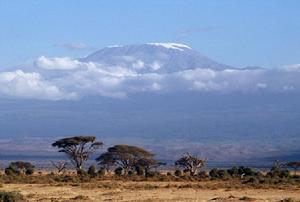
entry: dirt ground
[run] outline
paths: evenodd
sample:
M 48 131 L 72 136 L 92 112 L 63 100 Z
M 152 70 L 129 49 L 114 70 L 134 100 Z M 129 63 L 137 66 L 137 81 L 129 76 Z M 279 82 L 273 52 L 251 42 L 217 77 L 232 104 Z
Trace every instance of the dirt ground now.
M 30 201 L 50 201 L 54 202 L 89 201 L 143 201 L 151 202 L 170 201 L 190 201 L 188 202 L 197 201 L 284 201 L 300 201 L 300 189 L 296 188 L 290 189 L 264 189 L 244 188 L 240 189 L 236 188 L 221 189 L 217 188 L 192 188 L 187 186 L 183 187 L 180 187 L 180 182 L 109 182 L 100 184 L 80 184 L 66 185 L 58 184 L 54 185 L 44 184 L 4 184 L 0 189 L 2 191 L 19 191 Z

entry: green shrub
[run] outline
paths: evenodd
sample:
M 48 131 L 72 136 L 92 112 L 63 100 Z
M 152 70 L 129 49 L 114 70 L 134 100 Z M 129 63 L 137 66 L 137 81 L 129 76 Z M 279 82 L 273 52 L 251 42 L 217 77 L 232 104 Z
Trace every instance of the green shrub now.
M 232 168 L 227 170 L 228 174 L 232 176 L 232 177 L 236 177 L 239 176 L 239 169 L 236 167 L 232 167 Z
M 259 180 L 258 179 L 254 177 L 250 177 L 246 182 L 247 183 L 251 183 L 255 184 L 259 183 Z
M 23 174 L 30 175 L 34 173 L 34 170 L 35 166 L 28 162 L 19 161 L 15 161 L 17 162 L 11 162 L 7 168 L 5 170 L 6 175 L 16 175 Z
M 268 173 L 267 174 L 268 177 L 275 178 L 286 178 L 290 177 L 290 172 L 287 170 L 281 170 L 280 168 L 276 167 L 272 167 Z
M 135 173 L 131 170 L 129 170 L 127 174 L 130 176 L 131 176 Z
M 213 169 L 209 172 L 209 176 L 212 178 L 227 179 L 231 176 L 227 171 L 228 170 L 222 170 L 224 169 L 219 170 L 215 168 Z
M 87 172 L 90 177 L 96 177 L 97 175 L 97 173 L 95 165 L 91 165 L 88 169 L 88 172 Z
M 26 168 L 25 174 L 28 175 L 32 175 L 34 172 L 34 168 L 28 168 L 27 170 Z
M 209 176 L 213 178 L 218 178 L 219 177 L 218 173 L 218 169 L 214 168 L 211 170 L 210 169 Z
M 98 172 L 98 176 L 104 176 L 106 173 L 107 172 L 105 168 L 100 168 Z
M 17 202 L 24 201 L 22 202 L 26 201 L 23 195 L 22 195 L 18 192 L 9 192 L 1 191 L 0 194 L 0 201 L 3 202 Z
M 178 169 L 176 171 L 175 169 L 174 175 L 178 177 L 181 177 L 182 175 L 182 171 Z
M 289 170 L 282 170 L 281 172 L 280 170 L 279 177 L 282 178 L 286 178 L 290 177 L 290 173 Z
M 77 175 L 82 176 L 87 175 L 87 172 L 85 170 L 81 169 L 79 170 L 77 170 Z
M 217 173 L 219 178 L 224 179 L 229 177 L 229 175 L 227 171 L 225 170 L 218 170 L 218 172 Z
M 253 169 L 246 167 L 242 166 L 238 168 L 238 173 L 241 177 L 241 175 L 248 176 L 255 176 L 256 174 L 256 172 L 252 170 Z
M 10 167 L 6 168 L 5 169 L 5 174 L 9 176 L 16 175 L 20 174 L 18 173 L 20 172 L 17 172 L 13 169 Z
M 150 171 L 146 173 L 146 177 L 149 178 L 151 178 L 160 176 L 162 175 L 158 172 L 157 171 L 153 172 L 154 171 Z
M 204 171 L 200 171 L 197 176 L 201 178 L 207 178 L 208 176 L 206 172 Z

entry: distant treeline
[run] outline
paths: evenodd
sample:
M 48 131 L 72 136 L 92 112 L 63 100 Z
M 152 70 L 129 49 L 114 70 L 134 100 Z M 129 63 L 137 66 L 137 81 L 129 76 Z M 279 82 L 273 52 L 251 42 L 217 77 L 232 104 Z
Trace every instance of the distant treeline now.
M 157 170 L 157 168 L 167 164 L 155 159 L 155 155 L 143 148 L 131 145 L 120 144 L 110 147 L 103 153 L 96 158 L 95 163 L 99 166 L 91 165 L 86 171 L 84 168 L 85 163 L 89 160 L 94 153 L 103 146 L 103 142 L 96 140 L 96 136 L 76 136 L 57 140 L 51 145 L 56 148 L 57 148 L 59 152 L 63 153 L 68 157 L 68 161 L 63 160 L 59 161 L 50 161 L 57 174 L 65 173 L 68 165 L 72 165 L 78 176 L 85 176 L 87 175 L 91 177 L 103 176 L 107 174 L 114 174 L 120 176 L 132 176 L 134 175 L 146 177 L 146 178 L 153 177 L 160 174 Z M 248 176 L 257 177 L 270 177 L 289 178 L 291 175 L 289 169 L 294 171 L 294 176 L 298 179 L 296 173 L 300 166 L 300 161 L 298 161 L 283 163 L 276 161 L 271 169 L 265 174 L 253 170 L 253 169 L 241 166 L 228 169 L 213 169 L 208 172 L 203 171 L 203 167 L 207 164 L 207 159 L 200 158 L 195 155 L 185 153 L 172 164 L 176 168 L 173 172 L 168 172 L 167 175 L 177 177 L 187 176 L 201 178 L 218 178 L 225 179 L 229 177 L 243 178 Z M 14 162 L 11 162 L 5 170 L 5 175 L 32 175 L 35 171 L 35 167 L 31 162 L 18 161 Z

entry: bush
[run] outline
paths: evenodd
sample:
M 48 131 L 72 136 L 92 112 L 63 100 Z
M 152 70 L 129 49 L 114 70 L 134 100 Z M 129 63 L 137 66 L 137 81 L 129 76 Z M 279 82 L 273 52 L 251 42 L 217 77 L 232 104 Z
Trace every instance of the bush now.
M 279 177 L 280 178 L 286 178 L 290 177 L 290 172 L 287 170 L 281 170 L 280 168 L 276 167 L 272 167 L 270 171 L 267 174 L 268 177 L 275 178 Z
M 206 172 L 204 171 L 202 171 L 198 173 L 198 177 L 203 178 L 207 178 L 208 176 Z
M 6 168 L 5 169 L 5 174 L 9 176 L 16 175 L 20 174 L 18 173 L 20 172 L 17 172 L 13 169 L 10 167 Z
M 77 175 L 82 176 L 88 175 L 86 174 L 88 173 L 84 170 L 82 169 L 80 169 L 78 170 L 77 171 Z
M 15 202 L 26 201 L 23 196 L 24 195 L 22 195 L 18 192 L 9 192 L 1 191 L 0 194 L 0 201 L 3 202 Z
M 98 176 L 104 176 L 106 173 L 106 169 L 104 168 L 100 168 L 98 172 Z
M 129 176 L 131 176 L 135 173 L 131 170 L 129 170 L 128 173 Z
M 115 169 L 114 172 L 115 174 L 119 176 L 122 175 L 123 169 L 120 167 L 119 167 Z
M 181 177 L 182 175 L 182 171 L 180 170 L 175 170 L 174 175 L 178 177 Z
M 232 167 L 232 168 L 227 170 L 228 174 L 232 176 L 232 177 L 236 177 L 239 176 L 239 169 L 236 167 Z
M 156 171 L 157 172 L 150 171 L 146 173 L 146 177 L 149 178 L 157 177 L 160 176 L 160 173 Z
M 219 170 L 215 168 L 213 169 L 209 172 L 209 176 L 213 178 L 226 179 L 229 177 L 230 177 L 230 176 L 227 171 L 228 170 Z
M 210 169 L 209 176 L 213 178 L 218 178 L 219 177 L 218 173 L 218 169 L 214 168 L 211 170 Z
M 28 175 L 32 175 L 34 172 L 34 168 L 28 168 L 27 170 L 26 168 L 25 174 Z
M 282 170 L 281 172 L 280 170 L 279 177 L 282 178 L 286 178 L 290 177 L 290 173 L 289 170 Z
M 218 170 L 218 172 L 217 173 L 219 178 L 224 179 L 228 178 L 229 176 L 228 172 L 225 170 Z
M 34 173 L 34 170 L 35 166 L 28 162 L 19 161 L 15 161 L 17 162 L 11 162 L 7 168 L 5 169 L 5 173 L 8 175 L 16 175 L 23 174 L 30 175 Z
M 251 177 L 245 182 L 247 183 L 251 183 L 256 184 L 260 182 L 257 178 Z
M 91 165 L 88 169 L 88 173 L 87 171 L 88 175 L 90 175 L 90 177 L 96 177 L 97 175 L 96 169 L 95 165 Z
M 244 167 L 242 166 L 238 168 L 238 173 L 241 177 L 241 175 L 248 176 L 255 176 L 256 174 L 257 173 L 250 168 Z

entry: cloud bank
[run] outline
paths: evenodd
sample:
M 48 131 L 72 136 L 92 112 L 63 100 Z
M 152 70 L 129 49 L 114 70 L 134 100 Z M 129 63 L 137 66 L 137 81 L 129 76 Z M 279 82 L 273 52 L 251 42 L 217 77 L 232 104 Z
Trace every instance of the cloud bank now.
M 150 71 L 138 72 L 144 67 L 144 62 L 140 60 L 133 60 L 131 67 L 121 66 L 107 66 L 102 64 L 91 62 L 81 62 L 77 60 L 66 57 L 58 58 L 49 58 L 42 56 L 34 62 L 30 72 L 20 69 L 8 72 L 0 72 L 0 95 L 23 98 L 53 100 L 78 99 L 85 96 L 95 95 L 118 98 L 125 98 L 133 93 L 146 92 L 152 92 L 169 93 L 186 91 L 203 92 L 229 93 L 233 92 L 250 93 L 286 93 L 288 92 L 299 93 L 300 85 L 300 65 L 298 64 L 285 66 L 281 68 L 271 69 L 233 69 L 217 70 L 201 68 L 161 74 L 154 71 L 159 63 L 159 61 L 155 61 L 155 68 Z

